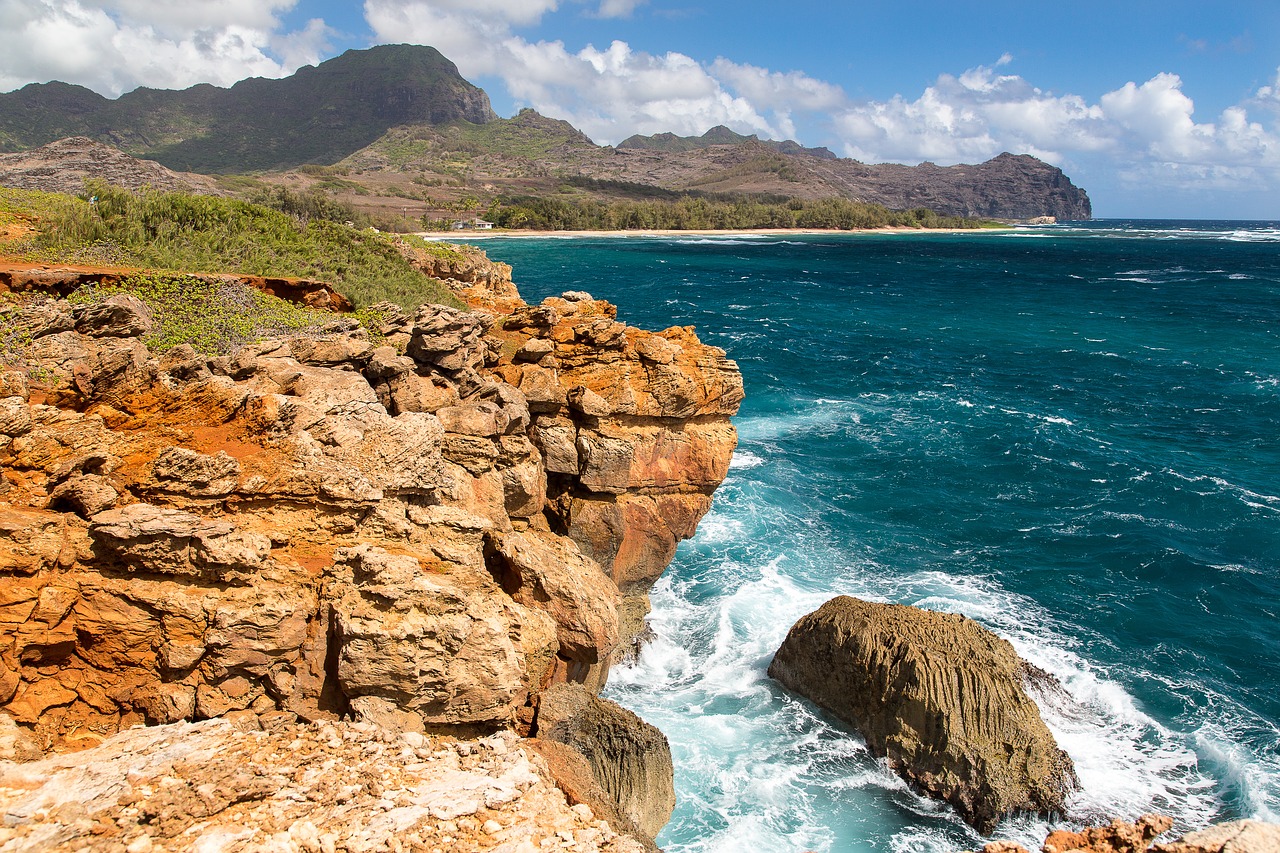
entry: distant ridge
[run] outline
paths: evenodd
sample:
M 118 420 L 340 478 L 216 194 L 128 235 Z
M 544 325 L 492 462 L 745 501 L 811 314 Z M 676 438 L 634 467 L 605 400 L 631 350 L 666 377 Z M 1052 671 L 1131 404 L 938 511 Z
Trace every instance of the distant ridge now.
M 661 133 L 650 136 L 634 135 L 617 144 L 618 149 L 637 149 L 680 153 L 717 145 L 737 145 L 756 142 L 785 154 L 802 154 L 827 159 L 837 159 L 837 155 L 825 147 L 807 148 L 792 140 L 781 141 L 760 140 L 758 136 L 740 134 L 723 125 L 717 125 L 700 136 L 681 137 L 671 133 Z
M 433 48 L 413 45 L 384 45 L 364 50 L 353 50 L 282 79 L 250 78 L 225 89 L 204 83 L 181 91 L 140 88 L 111 101 L 85 88 L 62 83 L 34 84 L 0 96 L 0 151 L 17 151 L 43 145 L 67 136 L 84 136 L 178 170 L 210 173 L 239 172 L 287 168 L 306 163 L 331 164 L 378 139 L 391 127 L 408 124 L 442 125 L 456 120 L 482 124 L 495 118 L 487 94 L 461 77 L 455 65 Z

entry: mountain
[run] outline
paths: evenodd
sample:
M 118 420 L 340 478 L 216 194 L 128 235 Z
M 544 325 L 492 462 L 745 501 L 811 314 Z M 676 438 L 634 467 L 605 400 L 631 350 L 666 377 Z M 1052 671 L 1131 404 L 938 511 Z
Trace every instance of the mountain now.
M 409 45 L 384 45 L 365 50 L 353 50 L 279 80 L 250 78 L 225 89 L 206 84 L 179 91 L 140 88 L 112 101 L 84 88 L 63 83 L 33 84 L 0 97 L 0 151 L 26 150 L 68 136 L 84 136 L 158 162 L 171 169 L 211 173 L 242 172 L 286 168 L 305 163 L 330 164 L 373 142 L 393 127 L 412 124 L 440 125 L 461 120 L 481 125 L 496 118 L 485 93 L 459 76 L 456 66 L 433 48 Z
M 70 137 L 21 153 L 0 154 L 0 186 L 69 194 L 73 195 L 82 192 L 84 179 L 100 178 L 114 185 L 136 190 L 147 188 L 163 191 L 193 192 L 209 195 L 223 195 L 211 178 L 201 175 L 176 173 L 155 162 L 134 158 L 110 146 L 82 137 Z
M 600 200 L 749 195 L 807 199 L 838 197 L 900 209 L 929 208 L 943 215 L 1019 219 L 1047 216 L 1072 220 L 1091 218 L 1089 197 L 1059 169 L 1030 156 L 1005 154 L 979 165 L 870 165 L 791 141 L 762 140 L 719 125 L 700 136 L 632 136 L 615 147 L 600 147 L 570 124 L 526 109 L 509 120 L 496 117 L 484 92 L 459 76 L 456 66 L 432 47 L 388 44 L 364 50 L 354 50 L 280 80 L 251 78 L 226 89 L 204 84 L 180 91 L 139 89 L 113 100 L 65 83 L 33 84 L 0 97 L 0 151 L 24 151 L 70 136 L 83 136 L 178 171 L 211 174 L 255 173 L 254 182 L 328 191 L 364 212 L 397 220 L 453 218 L 461 211 L 483 212 L 496 197 L 587 197 Z

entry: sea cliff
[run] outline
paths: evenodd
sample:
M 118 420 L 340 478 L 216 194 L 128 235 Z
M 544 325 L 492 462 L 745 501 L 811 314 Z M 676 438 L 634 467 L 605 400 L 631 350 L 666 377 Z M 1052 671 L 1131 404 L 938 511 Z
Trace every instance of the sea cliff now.
M 188 722 L 220 718 L 269 740 L 280 732 L 335 744 L 381 731 L 396 750 L 440 751 L 435 738 L 536 735 L 540 695 L 554 684 L 578 684 L 597 717 L 610 661 L 642 631 L 648 588 L 708 508 L 737 441 L 729 420 L 743 397 L 738 367 L 686 327 L 651 333 L 618 322 L 614 306 L 575 292 L 530 307 L 520 299 L 507 268 L 473 253 L 467 264 L 416 256 L 421 268 L 448 279 L 468 308 L 426 305 L 411 316 L 385 305 L 373 330 L 337 314 L 322 332 L 262 341 L 213 358 L 184 345 L 157 355 L 142 342 L 154 323 L 146 305 L 125 293 L 81 306 L 48 297 L 24 298 L 5 309 L 5 327 L 23 338 L 26 361 L 0 373 L 0 708 L 14 722 L 0 739 L 9 759 L 91 748 L 132 752 L 103 742 L 139 723 L 179 727 L 151 742 L 180 744 Z M 5 834 L 18 850 L 55 824 L 60 844 L 88 838 L 62 811 L 32 807 Z M 626 732 L 583 756 L 598 775 L 628 778 Z M 101 850 L 153 836 L 135 823 L 99 836 Z M 550 777 L 549 764 L 531 749 L 519 759 L 534 768 L 520 797 Z M 408 823 L 425 833 L 448 819 L 425 808 Z M 597 813 L 621 813 L 619 830 L 631 831 L 624 804 L 597 801 Z M 641 750 L 654 748 L 654 732 L 636 730 Z M 557 726 L 576 731 L 573 714 L 559 713 Z M 500 755 L 519 740 L 485 742 Z M 118 783 L 136 792 L 145 772 Z M 666 820 L 642 815 L 648 833 Z M 199 737 L 218 739 L 223 729 L 205 727 Z M 591 837 L 604 850 L 612 830 Z M 199 839 L 189 822 L 174 832 Z M 638 829 L 631 844 L 651 844 Z

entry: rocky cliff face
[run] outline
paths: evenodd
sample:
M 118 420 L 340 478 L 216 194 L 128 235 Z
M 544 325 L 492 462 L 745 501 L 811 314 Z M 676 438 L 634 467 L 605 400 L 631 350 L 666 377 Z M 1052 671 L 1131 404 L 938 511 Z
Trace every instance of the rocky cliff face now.
M 323 335 L 262 342 L 229 356 L 205 358 L 184 345 L 156 358 L 139 339 L 151 328 L 146 306 L 128 296 L 76 308 L 55 300 L 29 300 L 7 311 L 4 323 L 27 338 L 29 365 L 0 374 L 0 705 L 40 749 L 89 747 L 129 726 L 223 717 L 256 724 L 353 718 L 399 731 L 529 729 L 538 692 L 557 682 L 601 686 L 612 654 L 641 626 L 644 592 L 665 566 L 677 541 L 691 534 L 725 473 L 736 438 L 728 420 L 743 395 L 737 366 L 685 328 L 648 333 L 616 322 L 614 307 L 579 293 L 524 306 L 500 268 L 479 265 L 459 288 L 476 299 L 470 312 L 428 304 L 410 318 L 388 306 L 380 341 L 340 318 Z
M 1050 832 L 1042 847 L 1043 853 L 1164 853 L 1272 853 L 1280 849 L 1280 825 L 1254 820 L 1242 820 L 1212 825 L 1207 828 L 1190 832 L 1170 841 L 1158 842 L 1158 838 L 1168 833 L 1173 825 L 1172 819 L 1158 814 L 1144 814 L 1132 824 L 1117 818 L 1106 826 L 1087 827 L 1077 831 L 1062 829 Z M 982 853 L 1029 853 L 1022 846 L 1006 841 L 994 841 L 984 846 Z
M 867 165 L 848 160 L 814 164 L 820 173 L 849 197 L 880 204 L 892 209 L 929 208 L 941 213 L 971 217 L 1027 220 L 1048 215 L 1062 221 L 1087 220 L 1092 218 L 1091 202 L 1086 192 L 1075 185 L 1060 169 L 1031 156 L 1004 153 L 981 164 L 941 167 L 931 163 L 909 166 L 894 164 Z
M 1022 686 L 1030 671 L 1008 644 L 967 618 L 899 605 L 876 604 L 841 595 L 795 623 L 769 667 L 769 676 L 828 710 L 860 731 L 874 754 L 886 756 L 891 767 L 920 790 L 953 804 L 964 819 L 987 835 L 1002 816 L 1018 810 L 1048 814 L 1064 812 L 1066 796 L 1076 785 L 1071 759 L 1059 749 Z

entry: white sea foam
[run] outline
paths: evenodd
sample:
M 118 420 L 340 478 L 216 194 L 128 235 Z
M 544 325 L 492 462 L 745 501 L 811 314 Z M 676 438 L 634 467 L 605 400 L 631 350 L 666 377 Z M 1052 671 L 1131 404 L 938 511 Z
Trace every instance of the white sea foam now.
M 746 470 L 758 467 L 765 463 L 765 459 L 761 456 L 748 450 L 740 450 L 735 451 L 731 457 L 730 470 Z
M 1032 690 L 1056 739 L 1074 761 L 1083 788 L 1068 803 L 1072 818 L 1096 821 L 1157 810 L 1176 815 L 1180 826 L 1204 825 L 1217 817 L 1223 807 L 1212 776 L 1198 765 L 1208 755 L 1244 785 L 1261 790 L 1251 807 L 1256 816 L 1272 815 L 1277 768 L 1263 767 L 1239 742 L 1239 733 L 1206 726 L 1190 741 L 1145 713 L 1116 678 L 1086 660 L 1079 640 L 1033 601 L 1007 591 L 991 578 L 938 571 L 895 576 L 870 563 L 852 575 L 828 571 L 827 578 L 843 577 L 837 586 L 799 581 L 808 564 L 831 556 L 802 546 L 754 565 L 728 562 L 722 591 L 706 599 L 701 588 L 665 576 L 653 589 L 652 639 L 633 666 L 614 669 L 609 690 L 667 733 L 677 754 L 679 810 L 671 834 L 696 822 L 698 841 L 662 843 L 674 853 L 739 849 L 748 838 L 753 846 L 786 851 L 846 849 L 837 827 L 858 822 L 863 811 L 906 807 L 924 822 L 890 837 L 893 850 L 947 851 L 973 845 L 976 838 L 945 806 L 918 798 L 880 762 L 872 760 L 861 741 L 802 702 L 779 691 L 763 672 L 792 622 L 840 591 L 875 600 L 896 600 L 976 618 L 1012 642 L 1021 657 L 1054 675 L 1062 687 Z M 1027 845 L 1038 844 L 1050 827 L 1034 817 L 1017 817 L 1002 824 L 1000 834 Z M 717 542 L 715 514 L 694 540 L 704 548 Z

